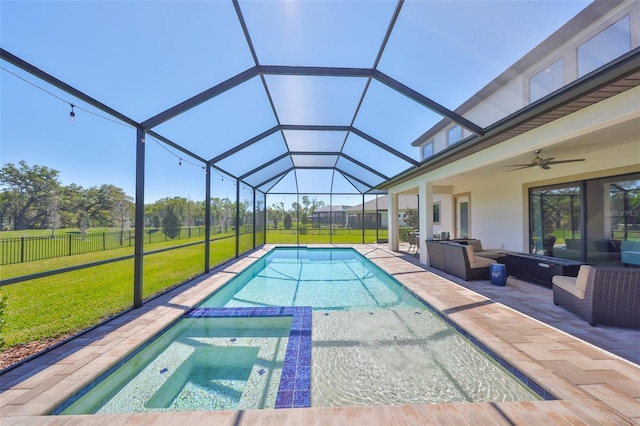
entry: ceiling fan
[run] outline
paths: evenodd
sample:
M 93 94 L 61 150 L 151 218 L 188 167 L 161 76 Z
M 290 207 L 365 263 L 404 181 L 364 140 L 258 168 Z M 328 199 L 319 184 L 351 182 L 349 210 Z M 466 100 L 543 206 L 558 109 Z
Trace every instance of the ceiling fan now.
M 518 170 L 526 168 L 532 168 L 551 169 L 550 165 L 573 162 L 584 161 L 584 159 L 580 159 L 560 160 L 554 161 L 556 157 L 543 158 L 539 156 L 542 150 L 537 150 L 532 152 L 535 156 L 530 163 L 526 164 L 509 165 L 505 167 L 518 167 L 510 171 Z

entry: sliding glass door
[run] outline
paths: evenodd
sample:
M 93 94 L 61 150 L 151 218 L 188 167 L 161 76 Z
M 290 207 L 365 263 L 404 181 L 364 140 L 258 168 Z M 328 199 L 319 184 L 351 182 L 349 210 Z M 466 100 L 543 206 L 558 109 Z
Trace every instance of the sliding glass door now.
M 597 265 L 619 265 L 640 266 L 640 260 L 628 254 L 637 252 L 640 247 L 640 173 L 609 177 L 529 189 L 530 235 L 530 253 L 581 261 Z

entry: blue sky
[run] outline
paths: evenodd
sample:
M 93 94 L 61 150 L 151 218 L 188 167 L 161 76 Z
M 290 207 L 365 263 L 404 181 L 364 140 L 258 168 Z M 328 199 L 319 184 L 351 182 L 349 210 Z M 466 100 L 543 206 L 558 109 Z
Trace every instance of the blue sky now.
M 4 1 L 0 3 L 0 42 L 3 48 L 135 120 L 140 122 L 255 65 L 230 1 Z M 383 72 L 452 109 L 469 97 L 588 4 L 578 0 L 548 1 L 406 1 L 379 67 Z M 86 187 L 112 182 L 133 196 L 135 181 L 135 131 L 89 106 L 2 61 L 0 73 L 0 157 L 3 164 L 22 160 L 60 170 L 63 184 L 76 183 Z M 371 68 L 396 5 L 391 1 L 239 1 L 261 64 L 352 67 Z M 254 79 L 154 129 L 204 158 L 211 158 L 271 127 L 277 123 L 259 77 Z M 365 83 L 364 79 L 266 76 L 281 124 L 350 124 Z M 420 153 L 409 144 L 441 117 L 374 81 L 355 121 L 355 126 L 417 160 Z M 204 172 L 196 160 L 147 138 L 146 202 L 167 196 L 182 196 L 199 200 L 204 199 Z M 274 140 L 251 152 L 251 158 L 233 157 L 224 164 L 228 170 L 240 174 L 285 151 L 283 138 L 277 133 Z M 381 153 L 351 134 L 344 151 L 366 163 L 375 164 Z M 326 187 L 326 176 L 321 173 L 298 173 L 300 188 Z M 214 173 L 213 185 L 216 196 L 233 196 L 233 182 Z M 394 159 L 381 166 L 385 174 L 402 171 L 407 164 Z M 312 141 L 299 141 L 300 146 L 328 147 L 326 137 Z M 70 102 L 76 104 L 76 121 L 69 121 Z

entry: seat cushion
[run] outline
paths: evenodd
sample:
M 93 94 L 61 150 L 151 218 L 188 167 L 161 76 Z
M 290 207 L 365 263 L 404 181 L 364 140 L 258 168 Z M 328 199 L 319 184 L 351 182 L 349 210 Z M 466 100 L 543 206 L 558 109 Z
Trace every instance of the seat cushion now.
M 588 278 L 589 274 L 591 271 L 592 267 L 589 265 L 581 265 L 578 274 L 575 284 L 576 289 L 583 291 L 583 292 L 586 291 Z
M 481 240 L 468 240 L 467 242 L 469 246 L 472 246 L 475 251 L 482 251 L 483 249 L 481 242 Z
M 474 262 L 470 262 L 469 264 L 470 268 L 479 268 L 488 267 L 492 264 L 497 263 L 496 260 L 485 258 L 478 256 L 476 256 Z
M 465 245 L 463 246 L 467 253 L 468 261 L 469 259 L 470 264 L 473 264 L 476 260 L 473 246 L 469 245 Z
M 576 297 L 580 299 L 584 299 L 585 295 L 585 289 L 578 288 L 576 284 L 578 278 L 565 276 L 555 275 L 552 279 L 552 284 L 570 293 Z

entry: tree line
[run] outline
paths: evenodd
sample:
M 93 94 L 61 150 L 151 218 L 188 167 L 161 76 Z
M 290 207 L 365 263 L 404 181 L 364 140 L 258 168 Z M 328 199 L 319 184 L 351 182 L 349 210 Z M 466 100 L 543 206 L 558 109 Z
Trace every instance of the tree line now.
M 285 208 L 284 202 L 276 202 L 267 208 L 267 213 L 273 224 L 273 228 L 277 228 L 279 223 L 282 222 L 285 229 L 291 229 L 292 227 L 293 218 L 298 218 L 301 225 L 306 225 L 311 219 L 311 215 L 318 209 L 325 205 L 323 201 L 318 200 L 315 198 L 311 198 L 307 195 L 303 195 L 301 198 L 302 203 L 293 202 L 290 209 Z
M 133 197 L 127 195 L 123 189 L 111 184 L 106 184 L 85 188 L 77 184 L 63 185 L 59 179 L 60 171 L 45 166 L 35 165 L 31 166 L 21 160 L 17 165 L 8 162 L 0 170 L 0 225 L 3 230 L 51 229 L 53 235 L 56 229 L 77 228 L 84 234 L 91 228 L 101 227 L 116 228 L 123 232 L 134 225 L 135 206 Z M 205 224 L 205 201 L 195 201 L 182 197 L 167 197 L 145 205 L 145 227 L 162 228 L 169 238 L 175 238 L 182 226 L 196 226 Z M 226 198 L 211 198 L 211 217 L 213 225 L 226 227 L 225 231 L 236 223 L 236 203 Z M 244 199 L 238 206 L 241 225 L 249 220 L 252 214 L 252 202 Z

